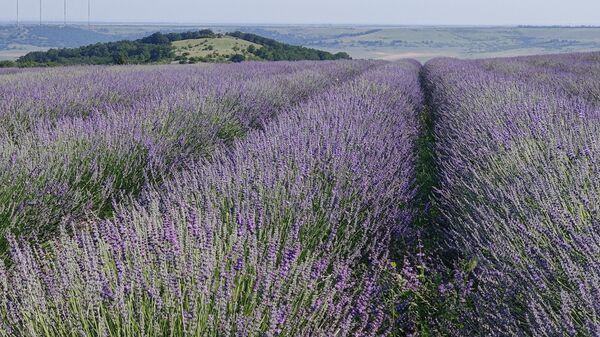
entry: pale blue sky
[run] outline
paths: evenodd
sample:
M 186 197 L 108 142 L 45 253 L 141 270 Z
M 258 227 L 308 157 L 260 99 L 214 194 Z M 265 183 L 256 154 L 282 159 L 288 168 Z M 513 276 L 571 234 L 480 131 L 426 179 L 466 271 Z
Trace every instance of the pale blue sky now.
M 321 23 L 342 24 L 346 23 L 363 24 L 430 24 L 471 25 L 526 24 L 547 25 L 551 24 L 570 25 L 600 25 L 600 0 L 304 0 L 300 1 L 282 0 L 223 0 L 219 1 L 189 0 L 92 0 L 92 21 L 135 22 L 226 23 Z M 87 0 L 68 0 L 68 19 L 72 21 L 87 21 Z M 60 21 L 63 17 L 63 0 L 42 0 L 45 20 Z M 39 0 L 20 0 L 20 15 L 22 20 L 39 20 Z M 16 0 L 0 0 L 0 21 L 16 20 Z

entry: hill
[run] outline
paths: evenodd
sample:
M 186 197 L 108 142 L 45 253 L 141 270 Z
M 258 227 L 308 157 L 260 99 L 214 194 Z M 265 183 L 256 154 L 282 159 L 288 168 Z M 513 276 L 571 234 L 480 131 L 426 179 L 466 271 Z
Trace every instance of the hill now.
M 246 59 L 260 59 L 250 52 L 262 48 L 262 45 L 243 40 L 239 38 L 230 36 L 223 36 L 221 37 L 194 39 L 176 41 L 171 44 L 175 50 L 175 59 L 181 63 L 208 62 L 226 62 L 236 55 L 241 55 Z M 235 60 L 241 60 L 239 56 Z
M 19 58 L 16 62 L 1 62 L 0 66 L 18 66 L 23 67 L 86 64 L 128 64 L 171 63 L 175 61 L 182 63 L 207 62 L 240 62 L 247 59 L 275 61 L 286 60 L 292 61 L 299 60 L 323 60 L 350 59 L 349 55 L 345 53 L 338 53 L 334 54 L 324 51 L 286 44 L 256 35 L 238 32 L 223 34 L 219 34 L 207 29 L 193 32 L 173 33 L 165 34 L 158 32 L 146 37 L 135 40 L 126 40 L 114 42 L 98 43 L 76 48 L 65 48 L 31 52 Z

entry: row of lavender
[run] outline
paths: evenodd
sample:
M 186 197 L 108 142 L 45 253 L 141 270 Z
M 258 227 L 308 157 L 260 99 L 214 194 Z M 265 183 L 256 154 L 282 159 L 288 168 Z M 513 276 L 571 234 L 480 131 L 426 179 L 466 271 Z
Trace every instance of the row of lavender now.
M 600 54 L 569 55 L 476 61 L 441 59 L 428 62 L 423 71 L 434 109 L 436 150 L 439 179 L 437 202 L 448 244 L 462 253 L 473 279 L 468 281 L 458 324 L 447 329 L 454 335 L 600 336 L 600 192 L 600 111 L 597 107 L 600 100 Z M 453 290 L 442 285 L 444 293 Z
M 541 92 L 547 92 L 551 95 L 559 93 L 563 96 L 572 100 L 584 101 L 595 106 L 600 105 L 600 81 L 598 77 L 600 73 L 600 53 L 570 53 L 572 54 L 536 56 L 531 56 L 512 58 L 507 62 L 501 59 L 475 61 L 487 71 L 520 81 L 524 81 L 532 85 L 536 85 Z
M 422 98 L 418 77 L 419 63 L 406 62 L 377 66 L 356 79 L 330 89 L 280 115 L 276 120 L 243 140 L 237 140 L 231 152 L 218 147 L 212 160 L 197 160 L 164 181 L 159 187 L 146 189 L 130 206 L 117 206 L 115 218 L 88 221 L 72 234 L 65 234 L 40 246 L 10 236 L 11 266 L 0 268 L 0 334 L 26 336 L 244 336 L 248 335 L 331 336 L 375 336 L 391 331 L 394 323 L 398 284 L 403 278 L 396 274 L 389 257 L 389 246 L 394 238 L 410 236 L 411 212 L 409 207 L 414 195 L 414 149 L 418 131 L 416 111 L 421 110 Z M 348 68 L 348 62 L 336 67 Z
M 284 110 L 331 86 L 344 82 L 371 67 L 374 63 L 353 61 L 334 63 L 281 63 L 269 65 L 260 63 L 227 66 L 91 67 L 44 70 L 0 77 L 0 233 L 12 232 L 21 235 L 46 236 L 54 232 L 60 223 L 79 220 L 91 211 L 102 218 L 113 214 L 113 203 L 128 195 L 137 195 L 147 184 L 158 183 L 189 162 L 209 155 L 217 148 L 230 143 L 253 128 L 259 127 L 279 111 Z

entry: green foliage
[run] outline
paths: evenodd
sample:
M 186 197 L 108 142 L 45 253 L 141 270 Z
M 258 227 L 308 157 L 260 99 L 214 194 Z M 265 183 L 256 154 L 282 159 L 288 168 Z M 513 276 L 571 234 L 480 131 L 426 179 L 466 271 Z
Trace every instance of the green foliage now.
M 262 59 L 271 61 L 290 60 L 327 60 L 350 59 L 350 56 L 346 53 L 340 53 L 332 54 L 328 52 L 304 47 L 291 45 L 280 42 L 253 34 L 238 32 L 228 33 L 227 35 L 258 44 L 262 45 L 262 48 L 248 48 L 248 52 L 254 54 Z
M 128 54 L 124 52 L 120 51 L 113 54 L 112 62 L 119 65 L 128 63 Z
M 155 62 L 172 57 L 172 47 L 168 44 L 149 44 L 141 42 L 139 41 L 124 41 L 104 43 L 99 43 L 78 48 L 51 49 L 46 52 L 32 52 L 18 59 L 17 63 L 21 66 L 30 65 L 38 65 L 42 64 L 51 65 L 92 64 L 129 64 L 127 63 L 139 64 Z
M 230 61 L 236 63 L 242 62 L 246 59 L 244 55 L 240 54 L 235 54 L 230 57 Z
M 175 33 L 163 34 L 159 32 L 153 34 L 145 38 L 138 40 L 143 43 L 154 44 L 168 44 L 175 41 L 189 40 L 193 39 L 210 38 L 214 38 L 219 36 L 209 29 L 193 32 Z
M 18 65 L 15 62 L 11 61 L 0 61 L 0 68 L 6 68 L 15 67 Z

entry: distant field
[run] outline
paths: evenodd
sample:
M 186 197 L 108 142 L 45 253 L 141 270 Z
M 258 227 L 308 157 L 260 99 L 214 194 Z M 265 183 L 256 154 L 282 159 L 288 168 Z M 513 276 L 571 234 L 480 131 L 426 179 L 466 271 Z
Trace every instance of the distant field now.
M 513 56 L 600 50 L 600 27 L 581 27 L 577 28 L 561 27 L 463 27 L 415 26 L 411 27 L 371 26 L 346 27 L 330 26 L 308 26 L 302 27 L 273 26 L 269 27 L 234 27 L 238 29 L 254 32 L 290 43 L 296 43 L 333 52 L 345 51 L 355 58 L 368 58 L 392 60 L 409 57 L 423 61 L 440 56 L 451 56 L 463 58 L 482 58 L 504 56 Z
M 165 25 L 96 25 L 89 29 L 85 26 L 26 26 L 18 30 L 13 26 L 0 26 L 0 59 L 14 59 L 26 53 L 25 49 L 10 47 L 16 44 L 30 46 L 41 49 L 64 47 L 73 47 L 94 43 L 138 38 L 155 31 L 169 32 L 211 28 L 216 32 L 242 31 L 272 38 L 285 43 L 310 47 L 333 52 L 346 51 L 354 58 L 379 59 L 392 60 L 410 57 L 423 61 L 440 56 L 449 56 L 463 58 L 481 58 L 600 50 L 600 27 L 508 27 L 410 26 L 340 26 L 322 25 L 290 26 L 198 25 L 179 26 Z M 202 51 L 193 50 L 200 55 L 207 55 Z
M 221 57 L 228 58 L 235 54 L 248 54 L 247 50 L 251 45 L 258 49 L 261 45 L 246 41 L 238 38 L 227 36 L 217 38 L 209 38 L 188 40 L 176 41 L 172 43 L 175 48 L 175 52 L 177 56 L 197 57 L 207 58 L 208 57 Z
M 37 46 L 33 45 L 21 44 L 9 44 L 7 49 L 0 50 L 0 60 L 12 60 L 17 58 L 27 53 L 35 51 L 43 51 L 47 49 L 47 48 Z

